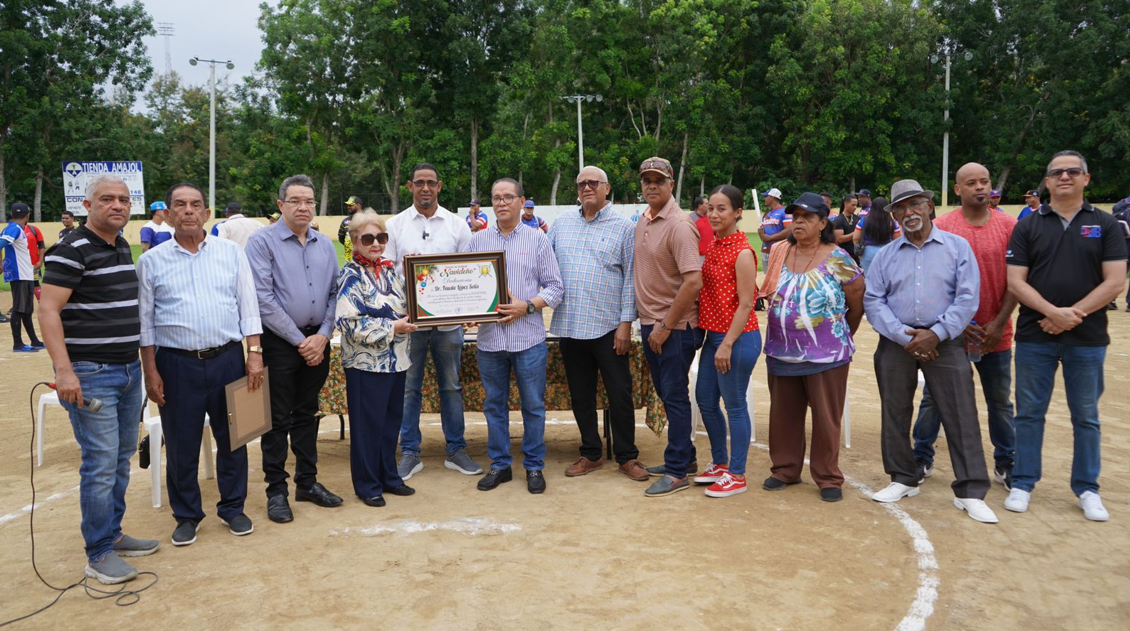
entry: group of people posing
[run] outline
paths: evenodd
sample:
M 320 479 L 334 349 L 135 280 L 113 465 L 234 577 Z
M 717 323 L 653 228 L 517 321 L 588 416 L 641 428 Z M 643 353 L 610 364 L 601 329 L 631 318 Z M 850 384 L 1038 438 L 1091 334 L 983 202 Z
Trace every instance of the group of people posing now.
M 607 173 L 589 165 L 575 177 L 579 208 L 556 219 L 546 232 L 523 221 L 522 183 L 505 177 L 491 186 L 495 223 L 473 233 L 466 220 L 438 205 L 442 182 L 434 165 L 419 164 L 408 182 L 414 204 L 387 221 L 369 209 L 353 213 L 347 231 L 353 249 L 341 269 L 331 240 L 309 227 L 316 210 L 315 184 L 304 174 L 287 178 L 278 189 L 280 221 L 250 234 L 245 246 L 207 234 L 205 194 L 192 182 L 172 185 L 165 199 L 174 238 L 147 251 L 135 263 L 119 231 L 129 219 L 129 190 L 115 175 L 96 176 L 85 191 L 89 220 L 47 251 L 40 320 L 60 394 L 82 451 L 80 496 L 88 575 L 108 584 L 132 579 L 137 571 L 121 558 L 151 554 L 160 542 L 129 537 L 121 529 L 130 465 L 145 397 L 158 404 L 168 452 L 167 488 L 176 525 L 170 540 L 179 547 L 193 543 L 204 516 L 197 473 L 206 416 L 217 441 L 218 514 L 233 535 L 250 535 L 254 526 L 244 510 L 248 484 L 247 448 L 229 448 L 224 385 L 244 376 L 258 389 L 268 368 L 273 429 L 261 438 L 268 518 L 279 523 L 292 522 L 286 454 L 293 451 L 295 498 L 332 509 L 344 501 L 317 480 L 318 394 L 328 374 L 332 332 L 339 332 L 348 398 L 352 492 L 367 506 L 384 507 L 387 496 L 412 496 L 407 480 L 422 470 L 420 418 L 425 363 L 435 363 L 447 468 L 468 476 L 484 473 L 467 451 L 460 376 L 465 326 L 416 327 L 407 316 L 403 262 L 405 255 L 504 251 L 509 301 L 498 307 L 499 321 L 479 324 L 475 342 L 485 400 L 490 466 L 476 486 L 488 492 L 513 479 L 509 426 L 511 380 L 516 381 L 523 423 L 522 464 L 529 493 L 546 492 L 544 437 L 547 336 L 542 309 L 553 308 L 549 330 L 558 340 L 580 436 L 579 458 L 563 472 L 573 478 L 604 468 L 597 418 L 598 375 L 606 390 L 617 469 L 632 481 L 649 482 L 647 497 L 664 497 L 701 483 L 710 497 L 729 497 L 747 491 L 746 463 L 751 431 L 746 394 L 753 367 L 763 352 L 769 374 L 771 471 L 761 488 L 775 492 L 800 483 L 806 449 L 805 415 L 812 413 L 811 475 L 823 501 L 840 501 L 844 477 L 838 465 L 840 427 L 856 333 L 864 315 L 881 336 L 874 360 L 882 404 L 882 455 L 891 484 L 873 497 L 883 503 L 914 495 L 933 470 L 933 443 L 944 426 L 954 471 L 955 505 L 980 522 L 998 521 L 984 499 L 990 487 L 972 381 L 974 363 L 984 385 L 997 479 L 1011 488 L 1005 508 L 1023 513 L 1039 478 L 1044 418 L 1061 362 L 1076 440 L 1071 484 L 1088 519 L 1108 519 L 1098 495 L 1099 439 L 1098 402 L 1107 337 L 1105 306 L 1125 285 L 1127 250 L 1113 218 L 1086 203 L 1087 165 L 1077 152 L 1060 152 L 1046 169 L 1050 202 L 1022 222 L 988 207 L 989 171 L 976 163 L 961 167 L 954 186 L 962 207 L 934 221 L 934 194 L 910 179 L 895 182 L 882 209 L 902 233 L 870 258 L 867 273 L 839 243 L 828 200 L 806 192 L 785 207 L 789 233 L 772 247 L 764 340 L 756 311 L 758 258 L 741 227 L 744 194 L 732 185 L 718 186 L 705 201 L 713 238 L 700 256 L 701 232 L 673 196 L 673 168 L 664 158 L 649 158 L 638 169 L 646 210 L 635 223 L 611 210 Z M 629 357 L 636 319 L 651 379 L 669 420 L 664 462 L 648 467 L 638 459 Z M 689 375 L 697 354 L 696 397 L 710 441 L 709 461 L 700 469 L 693 441 Z M 1009 402 L 1013 311 L 1018 303 L 1016 417 Z M 911 445 L 910 425 L 919 370 L 928 384 Z M 84 397 L 103 401 L 99 412 L 82 406 Z

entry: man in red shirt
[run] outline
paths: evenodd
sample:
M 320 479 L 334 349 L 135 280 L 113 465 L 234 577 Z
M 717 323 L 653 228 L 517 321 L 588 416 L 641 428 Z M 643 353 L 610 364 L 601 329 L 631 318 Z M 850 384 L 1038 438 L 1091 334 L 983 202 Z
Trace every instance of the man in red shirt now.
M 714 236 L 713 228 L 707 216 L 708 207 L 706 198 L 702 196 L 698 196 L 694 198 L 692 206 L 693 210 L 689 217 L 695 225 L 699 234 L 699 240 L 698 249 L 700 257 L 704 259 L 711 246 Z
M 994 446 L 994 480 L 1009 489 L 1016 445 L 1013 404 L 1010 400 L 1013 326 L 1010 318 L 1018 303 L 1008 291 L 1006 256 L 1009 240 L 1018 221 L 1008 213 L 995 212 L 990 204 L 991 181 L 988 170 L 980 164 L 968 163 L 959 169 L 955 178 L 954 190 L 961 200 L 961 207 L 938 218 L 935 222 L 936 227 L 964 238 L 971 246 L 980 271 L 980 302 L 974 320 L 965 330 L 966 347 L 980 377 L 988 410 L 990 438 Z M 913 431 L 920 478 L 930 477 L 933 471 L 934 444 L 938 436 L 940 417 L 928 390 L 924 390 L 918 418 Z
M 40 255 L 46 251 L 45 241 L 42 232 L 35 226 L 29 222 L 25 227 L 25 234 L 27 238 L 29 254 L 33 266 L 34 284 L 34 294 L 38 302 L 41 292 L 41 288 L 39 278 L 43 265 L 43 257 Z

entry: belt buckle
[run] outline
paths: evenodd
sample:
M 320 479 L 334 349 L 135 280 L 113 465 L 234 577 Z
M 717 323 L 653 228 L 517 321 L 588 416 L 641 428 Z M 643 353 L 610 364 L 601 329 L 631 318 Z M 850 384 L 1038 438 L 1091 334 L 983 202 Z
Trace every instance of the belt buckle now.
M 202 360 L 206 359 L 204 356 L 205 350 L 197 350 L 195 353 L 198 360 Z

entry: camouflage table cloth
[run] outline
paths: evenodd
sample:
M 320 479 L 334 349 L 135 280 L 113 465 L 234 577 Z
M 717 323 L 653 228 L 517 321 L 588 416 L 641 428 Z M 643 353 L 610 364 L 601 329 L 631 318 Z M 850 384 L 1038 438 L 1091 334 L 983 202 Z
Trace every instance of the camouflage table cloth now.
M 668 422 L 662 404 L 654 390 L 640 341 L 634 338 L 630 353 L 630 361 L 633 380 L 633 400 L 635 409 L 646 408 L 646 424 L 659 437 Z M 548 346 L 545 404 L 547 410 L 571 410 L 571 399 L 559 347 L 556 341 L 550 340 Z M 319 395 L 319 413 L 324 416 L 348 414 L 344 373 L 341 365 L 339 345 L 332 345 L 329 376 Z M 463 344 L 461 379 L 463 387 L 463 402 L 465 411 L 482 411 L 485 396 L 477 366 L 477 347 L 472 339 Z M 440 405 L 434 363 L 428 360 L 422 390 L 422 413 L 440 413 Z M 516 384 L 512 378 L 510 394 L 510 410 L 520 410 L 520 401 Z M 602 381 L 598 380 L 597 409 L 607 409 L 608 405 Z

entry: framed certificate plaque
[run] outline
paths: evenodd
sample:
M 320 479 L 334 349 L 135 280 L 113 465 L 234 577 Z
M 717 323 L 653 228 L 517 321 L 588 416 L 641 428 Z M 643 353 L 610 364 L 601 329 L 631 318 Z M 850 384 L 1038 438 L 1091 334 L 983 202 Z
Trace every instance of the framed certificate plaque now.
M 499 305 L 509 302 L 506 277 L 505 255 L 503 251 L 433 255 L 410 255 L 404 257 L 404 267 L 409 321 L 419 326 L 428 326 L 497 321 L 501 317 L 496 310 Z

